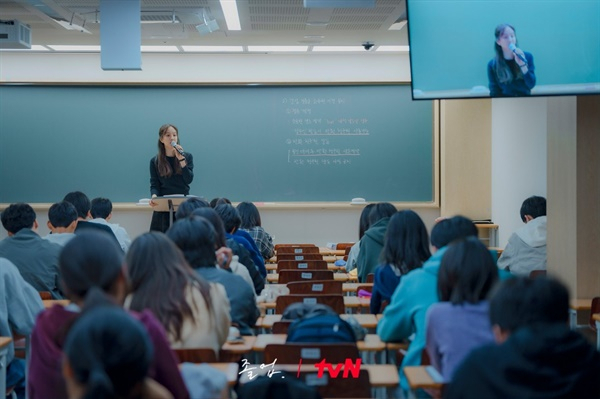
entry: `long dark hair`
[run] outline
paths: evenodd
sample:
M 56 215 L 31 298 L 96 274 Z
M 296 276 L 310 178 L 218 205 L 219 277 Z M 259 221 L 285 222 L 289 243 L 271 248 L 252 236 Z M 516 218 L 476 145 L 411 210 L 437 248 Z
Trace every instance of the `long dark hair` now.
M 398 269 L 403 274 L 421 266 L 431 255 L 429 248 L 429 239 L 426 227 L 418 214 L 411 210 L 403 210 L 393 215 L 389 222 L 385 236 L 384 245 L 382 252 L 382 261 Z
M 261 219 L 260 214 L 257 207 L 253 203 L 249 202 L 242 202 L 237 205 L 237 209 L 241 218 L 240 228 L 245 229 L 250 229 L 257 226 L 261 227 Z
M 208 207 L 201 207 L 203 208 L 198 208 L 193 211 L 192 215 L 203 217 L 211 223 L 215 230 L 215 243 L 217 248 L 226 247 L 228 246 L 227 243 L 225 228 L 222 220 L 218 213 L 212 208 Z
M 369 221 L 369 217 L 371 209 L 375 206 L 375 203 L 370 203 L 364 207 L 361 213 L 359 221 L 359 239 L 361 239 L 370 226 Z
M 498 280 L 498 270 L 489 251 L 478 238 L 472 236 L 451 243 L 442 259 L 438 275 L 438 292 L 440 300 L 457 304 L 466 302 L 474 304 L 486 298 L 495 284 Z
M 125 260 L 128 268 L 133 296 L 130 306 L 132 310 L 141 311 L 149 308 L 164 327 L 166 331 L 170 332 L 177 341 L 181 339 L 181 331 L 185 317 L 191 318 L 194 323 L 204 322 L 200 320 L 193 320 L 194 311 L 186 299 L 186 291 L 190 288 L 199 290 L 206 304 L 208 310 L 212 315 L 212 306 L 210 294 L 210 285 L 189 266 L 180 250 L 166 235 L 160 232 L 149 232 L 140 236 L 132 243 Z M 197 308 L 196 302 L 191 305 Z M 163 292 L 167 295 L 159 295 Z
M 63 350 L 76 382 L 85 385 L 85 399 L 114 397 L 125 398 L 138 398 L 142 396 L 142 383 L 148 373 L 153 356 L 153 348 L 147 331 L 141 322 L 135 319 L 107 297 L 99 288 L 93 287 L 88 293 L 81 313 L 74 322 L 67 336 Z
M 178 174 L 182 174 L 182 170 L 179 162 L 175 162 L 174 165 L 175 170 L 172 169 L 171 166 L 167 160 L 166 151 L 164 145 L 161 141 L 161 138 L 165 135 L 167 131 L 170 127 L 174 129 L 177 133 L 177 144 L 179 144 L 179 135 L 177 127 L 171 124 L 163 124 L 159 129 L 158 149 L 158 153 L 156 157 L 156 164 L 158 172 L 161 177 L 170 177 L 173 173 Z
M 499 82 L 504 83 L 510 82 L 517 79 L 523 79 L 523 74 L 519 67 L 513 69 L 509 66 L 504 58 L 503 53 L 502 47 L 500 46 L 494 40 L 495 58 L 495 63 L 494 70 Z M 495 29 L 495 38 L 497 41 L 507 28 L 512 29 L 515 33 L 516 37 L 516 31 L 514 27 L 509 24 L 506 23 L 498 25 Z

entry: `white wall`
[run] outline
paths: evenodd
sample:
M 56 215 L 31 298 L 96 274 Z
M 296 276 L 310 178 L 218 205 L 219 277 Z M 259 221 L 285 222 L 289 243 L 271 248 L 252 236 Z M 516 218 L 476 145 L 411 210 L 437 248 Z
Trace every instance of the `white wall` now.
M 520 98 L 518 99 L 492 99 L 492 220 L 499 225 L 499 246 L 504 247 L 513 231 L 522 225 L 519 212 L 523 200 L 532 195 L 538 195 L 546 197 L 547 189 L 546 165 L 547 161 L 547 98 Z

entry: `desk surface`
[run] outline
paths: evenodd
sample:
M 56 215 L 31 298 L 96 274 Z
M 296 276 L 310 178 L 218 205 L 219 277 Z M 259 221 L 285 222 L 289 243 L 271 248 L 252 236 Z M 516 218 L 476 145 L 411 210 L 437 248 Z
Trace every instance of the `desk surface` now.
M 70 302 L 70 301 L 66 299 L 62 300 L 51 299 L 53 300 L 44 300 L 42 301 L 45 308 L 50 308 L 56 304 L 63 306 L 67 306 Z
M 361 370 L 368 370 L 370 382 L 373 388 L 386 387 L 390 388 L 398 386 L 399 382 L 399 377 L 397 369 L 395 365 L 385 364 L 361 364 Z M 294 374 L 298 373 L 298 365 L 280 364 L 275 363 L 273 369 L 275 372 L 280 371 L 287 371 Z M 253 371 L 255 375 L 266 375 L 271 369 L 270 367 L 260 368 L 260 365 L 248 365 L 248 367 L 257 367 Z M 302 372 L 312 372 L 317 373 L 317 370 L 314 365 L 309 365 L 305 364 L 299 367 Z M 248 373 L 243 371 L 243 369 L 239 371 L 240 377 L 240 383 L 245 383 L 249 382 Z M 272 378 L 277 378 L 280 374 L 273 374 Z
M 591 306 L 592 300 L 591 298 L 589 299 L 571 299 L 570 304 L 570 308 L 574 310 L 591 310 Z
M 344 314 L 340 315 L 343 319 L 350 317 L 354 317 L 358 321 L 360 325 L 366 328 L 375 328 L 377 325 L 377 319 L 375 315 L 371 314 Z M 256 323 L 256 327 L 270 329 L 274 323 L 281 320 L 282 314 L 274 314 L 272 315 L 266 315 L 258 319 Z
M 0 337 L 0 349 L 4 349 L 4 348 L 8 347 L 8 345 L 12 342 L 12 338 L 10 337 Z
M 255 338 L 257 338 L 254 345 L 253 350 L 258 352 L 262 352 L 268 344 L 286 344 L 287 334 L 260 334 Z M 367 334 L 364 340 L 360 341 L 357 341 L 357 346 L 359 351 L 382 351 L 386 349 L 386 344 L 375 334 Z M 306 343 L 305 346 L 310 348 L 310 343 Z
M 600 322 L 600 313 L 596 313 L 598 314 L 593 314 L 592 316 L 593 320 Z
M 409 383 L 410 388 L 414 390 L 418 388 L 435 389 L 441 389 L 443 384 L 439 382 L 435 382 L 431 376 L 427 371 L 426 366 L 407 366 L 403 368 L 403 371 L 406 376 Z
M 361 286 L 365 286 L 372 287 L 374 283 L 343 283 L 342 286 L 342 291 L 345 292 L 356 292 L 358 287 Z M 269 287 L 274 288 L 272 289 L 277 290 L 282 287 L 286 287 L 286 284 L 272 283 L 273 284 L 269 284 Z M 315 294 L 317 293 L 319 292 L 315 292 Z
M 244 354 L 250 352 L 255 344 L 257 337 L 255 336 L 242 336 L 244 342 L 234 343 L 226 342 L 221 348 L 221 352 L 224 352 L 232 354 Z
M 352 275 L 348 273 L 337 273 L 333 272 L 334 280 L 345 282 L 350 281 L 357 281 L 358 277 L 354 275 Z M 268 273 L 266 278 L 268 283 L 278 283 L 279 274 L 277 273 Z M 302 281 L 311 281 L 308 279 L 304 280 L 299 280 Z M 307 270 L 308 273 L 311 270 Z
M 228 385 L 233 386 L 236 384 L 238 375 L 239 365 L 236 363 L 205 363 L 208 365 L 219 370 L 225 374 L 227 378 Z
M 370 306 L 370 298 L 360 298 L 356 296 L 343 296 L 344 307 L 349 308 L 360 308 L 358 307 L 369 308 Z M 276 302 L 268 301 L 270 302 L 257 302 L 257 305 L 266 309 L 274 309 L 276 306 Z M 301 295 L 305 298 L 309 298 L 313 295 L 320 295 L 320 293 L 316 293 L 312 294 L 296 294 Z

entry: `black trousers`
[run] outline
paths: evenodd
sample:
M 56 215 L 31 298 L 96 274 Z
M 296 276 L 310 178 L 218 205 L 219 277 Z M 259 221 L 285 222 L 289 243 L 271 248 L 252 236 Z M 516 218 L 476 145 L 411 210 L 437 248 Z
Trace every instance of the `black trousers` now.
M 169 212 L 157 212 L 153 212 L 150 228 L 150 231 L 155 231 L 166 232 L 170 226 L 170 216 Z M 174 218 L 175 221 L 175 215 Z

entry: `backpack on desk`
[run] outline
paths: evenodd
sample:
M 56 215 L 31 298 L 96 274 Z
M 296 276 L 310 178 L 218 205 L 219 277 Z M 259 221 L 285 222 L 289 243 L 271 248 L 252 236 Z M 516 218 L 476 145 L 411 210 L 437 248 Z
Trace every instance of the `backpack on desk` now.
M 315 312 L 308 311 L 304 316 L 294 321 L 289 327 L 286 342 L 309 342 L 313 343 L 324 342 L 338 342 L 342 343 L 347 342 L 356 343 L 356 337 L 351 325 L 332 310 L 329 312 L 324 312 L 320 306 Z

